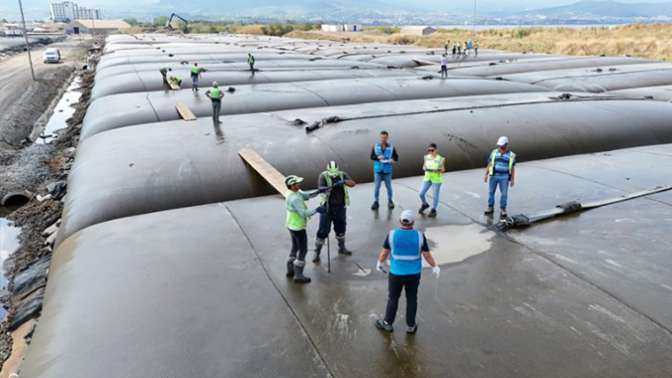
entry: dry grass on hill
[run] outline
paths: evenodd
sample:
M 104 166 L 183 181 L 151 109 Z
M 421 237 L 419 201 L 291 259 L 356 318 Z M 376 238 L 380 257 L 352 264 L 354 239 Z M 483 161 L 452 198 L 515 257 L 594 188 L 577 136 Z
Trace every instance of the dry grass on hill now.
M 404 35 L 397 33 L 387 34 L 377 30 L 366 30 L 360 33 L 331 33 L 319 31 L 295 31 L 285 35 L 289 37 L 312 39 L 318 39 L 370 43 L 375 42 L 422 46 L 427 47 L 443 47 L 446 41 L 463 41 L 470 39 L 480 42 L 480 47 L 520 52 L 532 52 L 574 55 L 629 55 L 664 60 L 672 60 L 672 24 L 633 24 L 614 27 L 566 28 L 554 28 L 529 27 L 510 29 L 494 29 L 477 31 L 474 35 L 470 30 L 459 29 L 441 30 L 429 36 Z

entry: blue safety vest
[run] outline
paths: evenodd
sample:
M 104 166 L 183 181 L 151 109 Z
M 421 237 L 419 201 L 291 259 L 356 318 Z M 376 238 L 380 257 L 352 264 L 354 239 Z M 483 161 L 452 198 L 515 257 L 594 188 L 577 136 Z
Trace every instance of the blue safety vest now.
M 399 228 L 389 232 L 388 239 L 391 248 L 390 261 L 390 273 L 397 275 L 412 275 L 420 273 L 422 269 L 421 252 L 423 241 L 423 236 L 421 232 L 414 229 L 404 229 Z
M 386 148 L 383 150 L 382 146 L 378 142 L 374 147 L 374 151 L 376 156 L 384 155 L 384 160 L 391 160 L 393 153 L 393 148 L 394 148 L 392 144 L 387 144 Z M 385 173 L 387 174 L 392 173 L 392 163 L 383 163 L 376 159 L 373 164 L 374 173 Z
M 497 175 L 511 175 L 513 168 L 515 164 L 516 154 L 509 150 L 503 153 L 498 149 L 494 149 L 491 153 L 489 160 L 488 167 L 488 171 L 490 176 Z

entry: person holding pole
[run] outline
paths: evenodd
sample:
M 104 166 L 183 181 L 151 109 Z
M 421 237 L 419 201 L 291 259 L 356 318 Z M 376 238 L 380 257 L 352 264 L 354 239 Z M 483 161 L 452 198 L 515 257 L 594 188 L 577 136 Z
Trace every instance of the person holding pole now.
M 320 174 L 318 180 L 318 190 L 323 190 L 321 205 L 326 208 L 326 212 L 320 215 L 319 227 L 316 237 L 313 263 L 319 263 L 321 250 L 328 239 L 332 223 L 338 244 L 338 254 L 347 256 L 352 255 L 352 252 L 346 248 L 346 209 L 350 202 L 348 188 L 353 188 L 356 184 L 346 172 L 340 170 L 335 161 L 331 161 L 327 166 L 325 171 Z

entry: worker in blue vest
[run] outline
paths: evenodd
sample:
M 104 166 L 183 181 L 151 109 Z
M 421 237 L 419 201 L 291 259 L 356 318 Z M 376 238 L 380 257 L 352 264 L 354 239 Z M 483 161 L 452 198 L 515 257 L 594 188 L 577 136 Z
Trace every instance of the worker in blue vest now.
M 381 183 L 384 182 L 386 188 L 388 200 L 388 208 L 392 210 L 395 206 L 393 200 L 393 194 L 391 181 L 392 177 L 393 163 L 398 161 L 399 157 L 395 147 L 389 141 L 389 133 L 386 131 L 380 131 L 380 142 L 375 144 L 372 148 L 370 157 L 373 162 L 374 184 L 374 201 L 371 207 L 372 210 L 377 210 L 379 207 L 379 196 Z
M 440 273 L 440 269 L 430 252 L 426 236 L 421 232 L 414 229 L 415 215 L 412 210 L 407 209 L 402 212 L 400 218 L 400 227 L 389 232 L 385 240 L 376 264 L 376 269 L 381 272 L 385 272 L 384 264 L 389 255 L 390 267 L 388 282 L 388 299 L 384 319 L 376 320 L 375 327 L 383 331 L 392 332 L 398 306 L 398 302 L 402 291 L 405 291 L 407 304 L 406 315 L 407 333 L 414 334 L 418 327 L 416 320 L 417 306 L 417 295 L 422 269 L 422 257 L 432 267 L 432 271 L 438 280 Z
M 498 186 L 500 191 L 500 219 L 507 219 L 508 192 L 508 188 L 514 186 L 515 182 L 515 174 L 516 154 L 508 149 L 509 139 L 505 136 L 501 136 L 496 143 L 498 147 L 491 152 L 489 156 L 484 181 L 489 184 L 489 189 L 488 206 L 485 212 L 486 215 L 492 215 L 494 211 L 495 195 Z

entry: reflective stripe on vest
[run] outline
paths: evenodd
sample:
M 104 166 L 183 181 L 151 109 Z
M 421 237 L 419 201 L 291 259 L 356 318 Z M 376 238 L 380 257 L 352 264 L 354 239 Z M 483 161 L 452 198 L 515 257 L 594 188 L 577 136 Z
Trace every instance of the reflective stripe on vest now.
M 388 240 L 391 248 L 391 257 L 393 260 L 404 261 L 415 261 L 421 259 L 421 251 L 423 239 L 422 233 L 420 231 L 414 230 L 417 241 L 405 240 L 397 241 L 394 237 L 397 232 L 412 234 L 406 230 L 391 230 L 388 236 Z
M 495 164 L 496 162 L 497 154 L 500 153 L 500 156 L 502 156 L 501 152 L 499 152 L 499 149 L 495 149 L 491 152 L 490 156 L 488 168 L 490 176 L 494 175 Z M 508 171 L 509 175 L 512 173 L 515 160 L 516 156 L 515 153 L 511 152 L 512 151 L 508 151 L 504 154 L 509 154 L 508 167 Z
M 287 213 L 286 224 L 289 229 L 294 230 L 300 230 L 305 229 L 306 225 L 306 219 L 291 209 L 291 204 L 295 199 L 297 197 L 301 199 L 304 208 L 307 208 L 303 199 L 303 196 L 298 192 L 289 191 L 286 197 L 286 205 Z
M 443 157 L 437 154 L 436 157 L 432 157 L 431 154 L 427 154 L 424 158 L 424 166 L 425 170 L 432 171 L 440 171 L 442 165 L 443 159 Z
M 324 177 L 327 187 L 331 187 L 333 183 L 332 179 L 328 172 L 324 171 L 319 175 Z M 349 195 L 348 188 L 344 183 L 343 187 L 345 199 L 345 205 L 348 206 L 350 205 Z M 322 193 L 324 194 L 321 194 L 321 203 L 322 205 L 326 204 L 326 201 L 327 197 L 326 193 Z M 344 178 L 343 172 L 339 172 L 339 173 L 338 177 L 340 182 L 341 181 L 345 179 Z
M 386 148 L 383 150 L 381 144 L 377 143 L 374 148 L 374 152 L 376 156 L 383 155 L 384 160 L 391 160 L 392 158 L 394 148 L 392 144 L 387 144 Z M 378 160 L 373 162 L 374 173 L 381 173 L 379 172 L 388 173 L 392 172 L 392 163 L 383 163 Z

